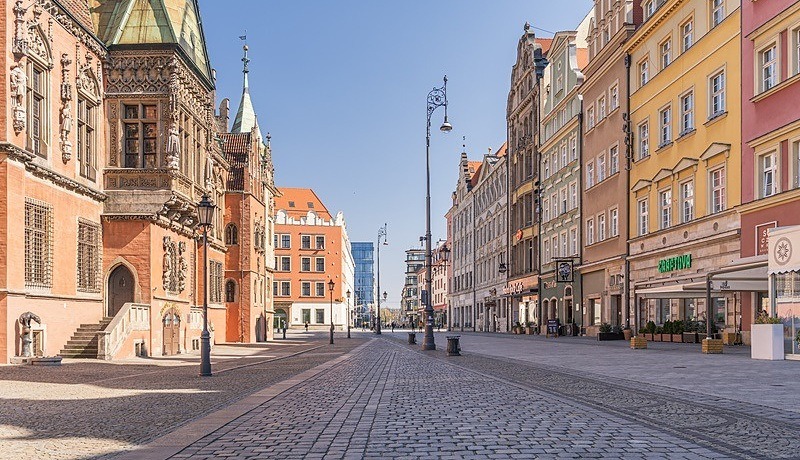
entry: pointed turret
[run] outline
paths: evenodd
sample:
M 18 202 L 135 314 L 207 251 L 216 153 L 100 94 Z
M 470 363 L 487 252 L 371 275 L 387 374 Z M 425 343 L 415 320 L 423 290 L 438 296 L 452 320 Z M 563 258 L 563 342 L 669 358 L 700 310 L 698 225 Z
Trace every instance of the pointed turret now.
M 244 54 L 242 59 L 243 65 L 243 89 L 242 96 L 231 132 L 234 133 L 249 133 L 253 128 L 257 126 L 256 116 L 254 110 L 249 91 L 249 85 L 248 76 L 249 70 L 248 65 L 250 61 L 247 55 L 249 49 L 246 43 L 243 47 Z

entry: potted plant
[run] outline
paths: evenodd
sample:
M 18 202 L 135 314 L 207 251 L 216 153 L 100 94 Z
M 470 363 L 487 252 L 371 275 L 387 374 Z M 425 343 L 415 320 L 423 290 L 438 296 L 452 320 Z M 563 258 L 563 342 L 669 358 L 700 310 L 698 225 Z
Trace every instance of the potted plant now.
M 599 327 L 597 336 L 599 341 L 612 340 L 624 340 L 624 335 L 617 325 L 617 327 L 613 327 L 608 323 L 602 323 Z
M 661 342 L 662 340 L 662 335 L 664 331 L 664 330 L 663 326 L 656 326 L 654 332 L 653 337 L 653 341 L 657 342 Z
M 645 338 L 650 341 L 654 341 L 654 335 L 656 328 L 656 324 L 652 321 L 648 321 L 644 329 L 645 329 Z
M 672 321 L 668 320 L 666 320 L 663 326 L 662 339 L 663 342 L 671 342 L 672 328 Z
M 630 340 L 632 336 L 632 331 L 630 327 L 628 326 L 627 326 L 623 328 L 622 333 L 623 331 L 623 336 L 625 341 L 630 341 Z
M 512 330 L 514 334 L 519 334 L 520 332 L 521 327 L 519 321 L 516 321 L 513 326 L 512 329 Z
M 684 326 L 682 320 L 677 320 L 672 323 L 671 334 L 671 342 L 682 343 L 682 335 L 684 331 Z
M 534 323 L 529 321 L 530 322 L 526 322 L 525 331 L 526 334 L 529 335 L 533 335 L 534 333 Z
M 755 324 L 752 325 L 751 336 L 751 359 L 780 360 L 784 359 L 783 331 L 784 327 L 781 317 L 771 317 L 762 312 L 756 319 Z

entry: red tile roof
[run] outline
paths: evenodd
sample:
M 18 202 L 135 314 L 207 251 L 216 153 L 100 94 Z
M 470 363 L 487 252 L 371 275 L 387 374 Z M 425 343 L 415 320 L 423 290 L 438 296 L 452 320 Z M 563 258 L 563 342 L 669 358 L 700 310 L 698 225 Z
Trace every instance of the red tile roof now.
M 470 182 L 473 187 L 477 185 L 481 167 L 483 163 L 482 161 L 468 161 L 468 168 L 471 175 Z
M 309 211 L 313 211 L 318 215 L 324 219 L 331 220 L 332 216 L 313 190 L 309 188 L 301 188 L 279 187 L 278 190 L 282 195 L 275 198 L 275 209 L 284 211 L 291 217 L 300 218 L 306 216 Z
M 502 157 L 506 156 L 507 152 L 507 142 L 504 142 L 500 148 L 497 151 L 495 155 L 498 157 Z

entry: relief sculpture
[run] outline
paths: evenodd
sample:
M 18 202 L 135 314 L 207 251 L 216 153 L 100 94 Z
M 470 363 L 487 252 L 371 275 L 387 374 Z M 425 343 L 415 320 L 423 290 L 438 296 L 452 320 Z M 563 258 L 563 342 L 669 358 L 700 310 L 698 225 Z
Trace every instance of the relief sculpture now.
M 60 121 L 61 125 L 60 136 L 60 141 L 62 153 L 62 159 L 65 164 L 71 159 L 72 151 L 72 144 L 69 137 L 72 127 L 73 120 L 71 110 L 71 102 L 73 98 L 72 91 L 72 86 L 69 81 L 69 66 L 72 62 L 64 52 L 61 58 L 62 71 L 61 94 L 62 107 L 60 111 Z
M 26 125 L 25 97 L 27 81 L 27 76 L 21 64 L 17 63 L 11 68 L 10 77 L 10 89 L 11 101 L 13 108 L 13 125 L 16 135 L 24 130 Z
M 186 287 L 186 279 L 188 275 L 188 264 L 186 260 L 186 242 L 173 242 L 170 236 L 163 236 L 163 248 L 164 252 L 163 259 L 163 271 L 162 280 L 164 291 L 172 293 L 181 293 Z

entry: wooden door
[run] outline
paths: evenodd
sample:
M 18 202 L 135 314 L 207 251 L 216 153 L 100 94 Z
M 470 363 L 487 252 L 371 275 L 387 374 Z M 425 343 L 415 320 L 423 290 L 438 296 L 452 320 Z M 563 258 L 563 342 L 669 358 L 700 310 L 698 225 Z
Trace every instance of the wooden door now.
M 168 356 L 174 355 L 180 353 L 180 317 L 173 308 L 167 311 L 162 320 L 163 326 L 163 355 Z
M 134 280 L 133 275 L 129 269 L 123 265 L 119 265 L 114 269 L 109 277 L 108 286 L 108 291 L 107 316 L 114 317 L 124 304 L 134 301 Z

